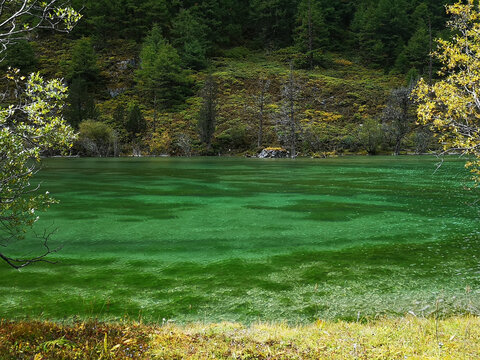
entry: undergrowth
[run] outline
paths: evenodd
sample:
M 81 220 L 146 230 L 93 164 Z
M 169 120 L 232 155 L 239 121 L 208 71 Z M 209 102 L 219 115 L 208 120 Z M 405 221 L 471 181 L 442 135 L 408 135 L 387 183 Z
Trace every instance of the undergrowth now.
M 327 322 L 321 321 L 305 326 L 293 326 L 285 324 L 256 324 L 249 326 L 233 323 L 205 324 L 198 323 L 182 326 L 172 324 L 154 325 L 127 323 L 76 322 L 67 324 L 31 321 L 16 322 L 0 321 L 0 359 L 53 359 L 243 359 L 476 359 L 480 357 L 480 318 L 471 316 L 455 317 L 439 320 L 435 318 L 418 318 L 409 316 L 395 319 L 381 319 L 365 323 L 351 322 Z

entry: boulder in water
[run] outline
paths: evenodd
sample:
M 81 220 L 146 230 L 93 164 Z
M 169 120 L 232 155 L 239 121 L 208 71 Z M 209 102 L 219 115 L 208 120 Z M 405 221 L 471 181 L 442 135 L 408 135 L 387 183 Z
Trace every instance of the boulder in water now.
M 282 148 L 274 148 L 270 147 L 262 150 L 258 156 L 258 158 L 284 158 L 288 157 L 288 151 Z

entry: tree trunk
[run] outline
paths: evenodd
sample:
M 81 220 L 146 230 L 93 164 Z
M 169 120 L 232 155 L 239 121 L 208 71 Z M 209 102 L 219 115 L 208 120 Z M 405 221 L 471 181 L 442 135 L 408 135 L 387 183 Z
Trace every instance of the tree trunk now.
M 429 70 L 428 74 L 429 78 L 428 83 L 430 85 L 432 84 L 432 80 L 433 62 L 433 53 L 432 55 L 433 48 L 432 31 L 431 20 L 429 15 L 428 19 L 429 33 Z
M 263 130 L 264 110 L 264 100 L 263 89 L 260 101 L 259 123 L 259 125 L 258 140 L 257 145 L 259 149 L 262 145 L 263 135 Z
M 397 139 L 394 150 L 394 156 L 398 156 L 400 154 L 401 144 L 401 140 L 399 140 Z
M 295 123 L 294 102 L 293 93 L 290 99 L 290 115 L 291 135 L 291 158 L 295 158 L 296 156 L 296 144 Z
M 311 0 L 309 0 L 308 7 L 308 26 L 309 46 L 309 62 L 310 70 L 314 69 L 313 68 L 313 32 L 312 23 Z

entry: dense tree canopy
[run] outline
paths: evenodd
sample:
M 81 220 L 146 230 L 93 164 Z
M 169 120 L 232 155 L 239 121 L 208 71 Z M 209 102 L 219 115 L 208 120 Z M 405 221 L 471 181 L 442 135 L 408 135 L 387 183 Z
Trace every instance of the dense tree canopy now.
M 441 36 L 446 18 L 444 4 L 452 4 L 453 0 L 438 1 L 434 0 L 363 0 L 356 1 L 329 0 L 205 0 L 201 1 L 129 0 L 74 0 L 81 5 L 85 4 L 85 23 L 76 30 L 77 36 L 90 36 L 97 39 L 98 46 L 102 46 L 104 40 L 117 37 L 139 41 L 148 34 L 153 23 L 157 23 L 163 36 L 177 49 L 185 64 L 195 69 L 204 66 L 203 54 L 216 55 L 220 49 L 242 45 L 253 48 L 279 48 L 296 44 L 306 53 L 309 49 L 309 27 L 313 49 L 344 51 L 360 55 L 362 59 L 385 69 L 406 72 L 415 67 L 421 73 L 425 72 L 425 57 L 429 51 L 428 42 L 431 36 L 436 37 Z M 195 63 L 194 57 L 200 58 L 199 63 Z

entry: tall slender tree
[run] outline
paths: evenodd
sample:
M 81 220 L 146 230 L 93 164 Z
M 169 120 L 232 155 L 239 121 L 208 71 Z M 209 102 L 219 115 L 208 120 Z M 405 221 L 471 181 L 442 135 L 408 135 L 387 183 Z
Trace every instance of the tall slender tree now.
M 99 77 L 99 69 L 97 65 L 97 57 L 90 38 L 81 38 L 76 42 L 72 52 L 72 58 L 69 64 L 66 78 L 70 85 L 69 89 L 68 100 L 69 107 L 66 114 L 68 122 L 75 127 L 78 127 L 81 122 L 87 119 L 95 119 L 97 116 L 94 100 L 94 96 L 95 90 L 98 85 Z
M 294 74 L 293 68 L 293 64 L 291 64 L 288 78 L 282 89 L 282 105 L 280 114 L 277 125 L 277 131 L 280 141 L 289 148 L 291 158 L 295 158 L 297 155 L 297 147 L 298 129 L 299 125 L 297 121 L 297 109 L 300 93 L 300 89 Z
M 182 9 L 173 21 L 171 33 L 173 39 L 172 43 L 178 51 L 181 58 L 182 64 L 184 67 L 198 70 L 206 67 L 207 63 L 206 56 L 208 48 L 211 46 L 207 40 L 206 36 L 207 32 L 207 28 L 193 11 Z
M 377 2 L 368 2 L 361 5 L 357 11 L 352 26 L 359 48 L 360 53 L 366 61 L 388 69 L 392 69 L 396 59 L 401 53 L 405 44 L 408 40 L 410 32 L 409 29 L 409 21 L 407 11 L 406 0 L 380 0 Z
M 302 0 L 299 5 L 297 17 L 298 26 L 295 30 L 295 44 L 300 51 L 308 55 L 308 67 L 313 70 L 314 62 L 314 50 L 322 48 L 328 44 L 329 40 L 329 34 L 322 11 L 320 3 L 312 0 Z
M 146 123 L 141 110 L 138 104 L 134 102 L 134 103 L 129 104 L 128 111 L 126 119 L 125 128 L 129 133 L 131 138 L 133 139 L 146 131 Z
M 383 112 L 382 117 L 382 122 L 386 136 L 390 141 L 394 148 L 394 155 L 398 155 L 401 151 L 403 142 L 408 133 L 412 130 L 416 119 L 415 112 L 415 107 L 411 97 L 412 87 L 401 87 L 392 91 L 386 107 Z
M 202 106 L 199 114 L 198 123 L 198 128 L 201 142 L 205 145 L 208 152 L 211 148 L 211 145 L 216 126 L 217 108 L 217 95 L 218 89 L 217 84 L 213 76 L 210 74 L 205 81 L 205 83 L 201 94 L 202 98 Z
M 257 147 L 262 147 L 263 143 L 264 122 L 265 118 L 265 107 L 271 82 L 266 76 L 262 76 L 258 82 L 258 86 L 260 90 L 258 95 L 256 97 L 256 103 L 258 110 L 258 128 Z

